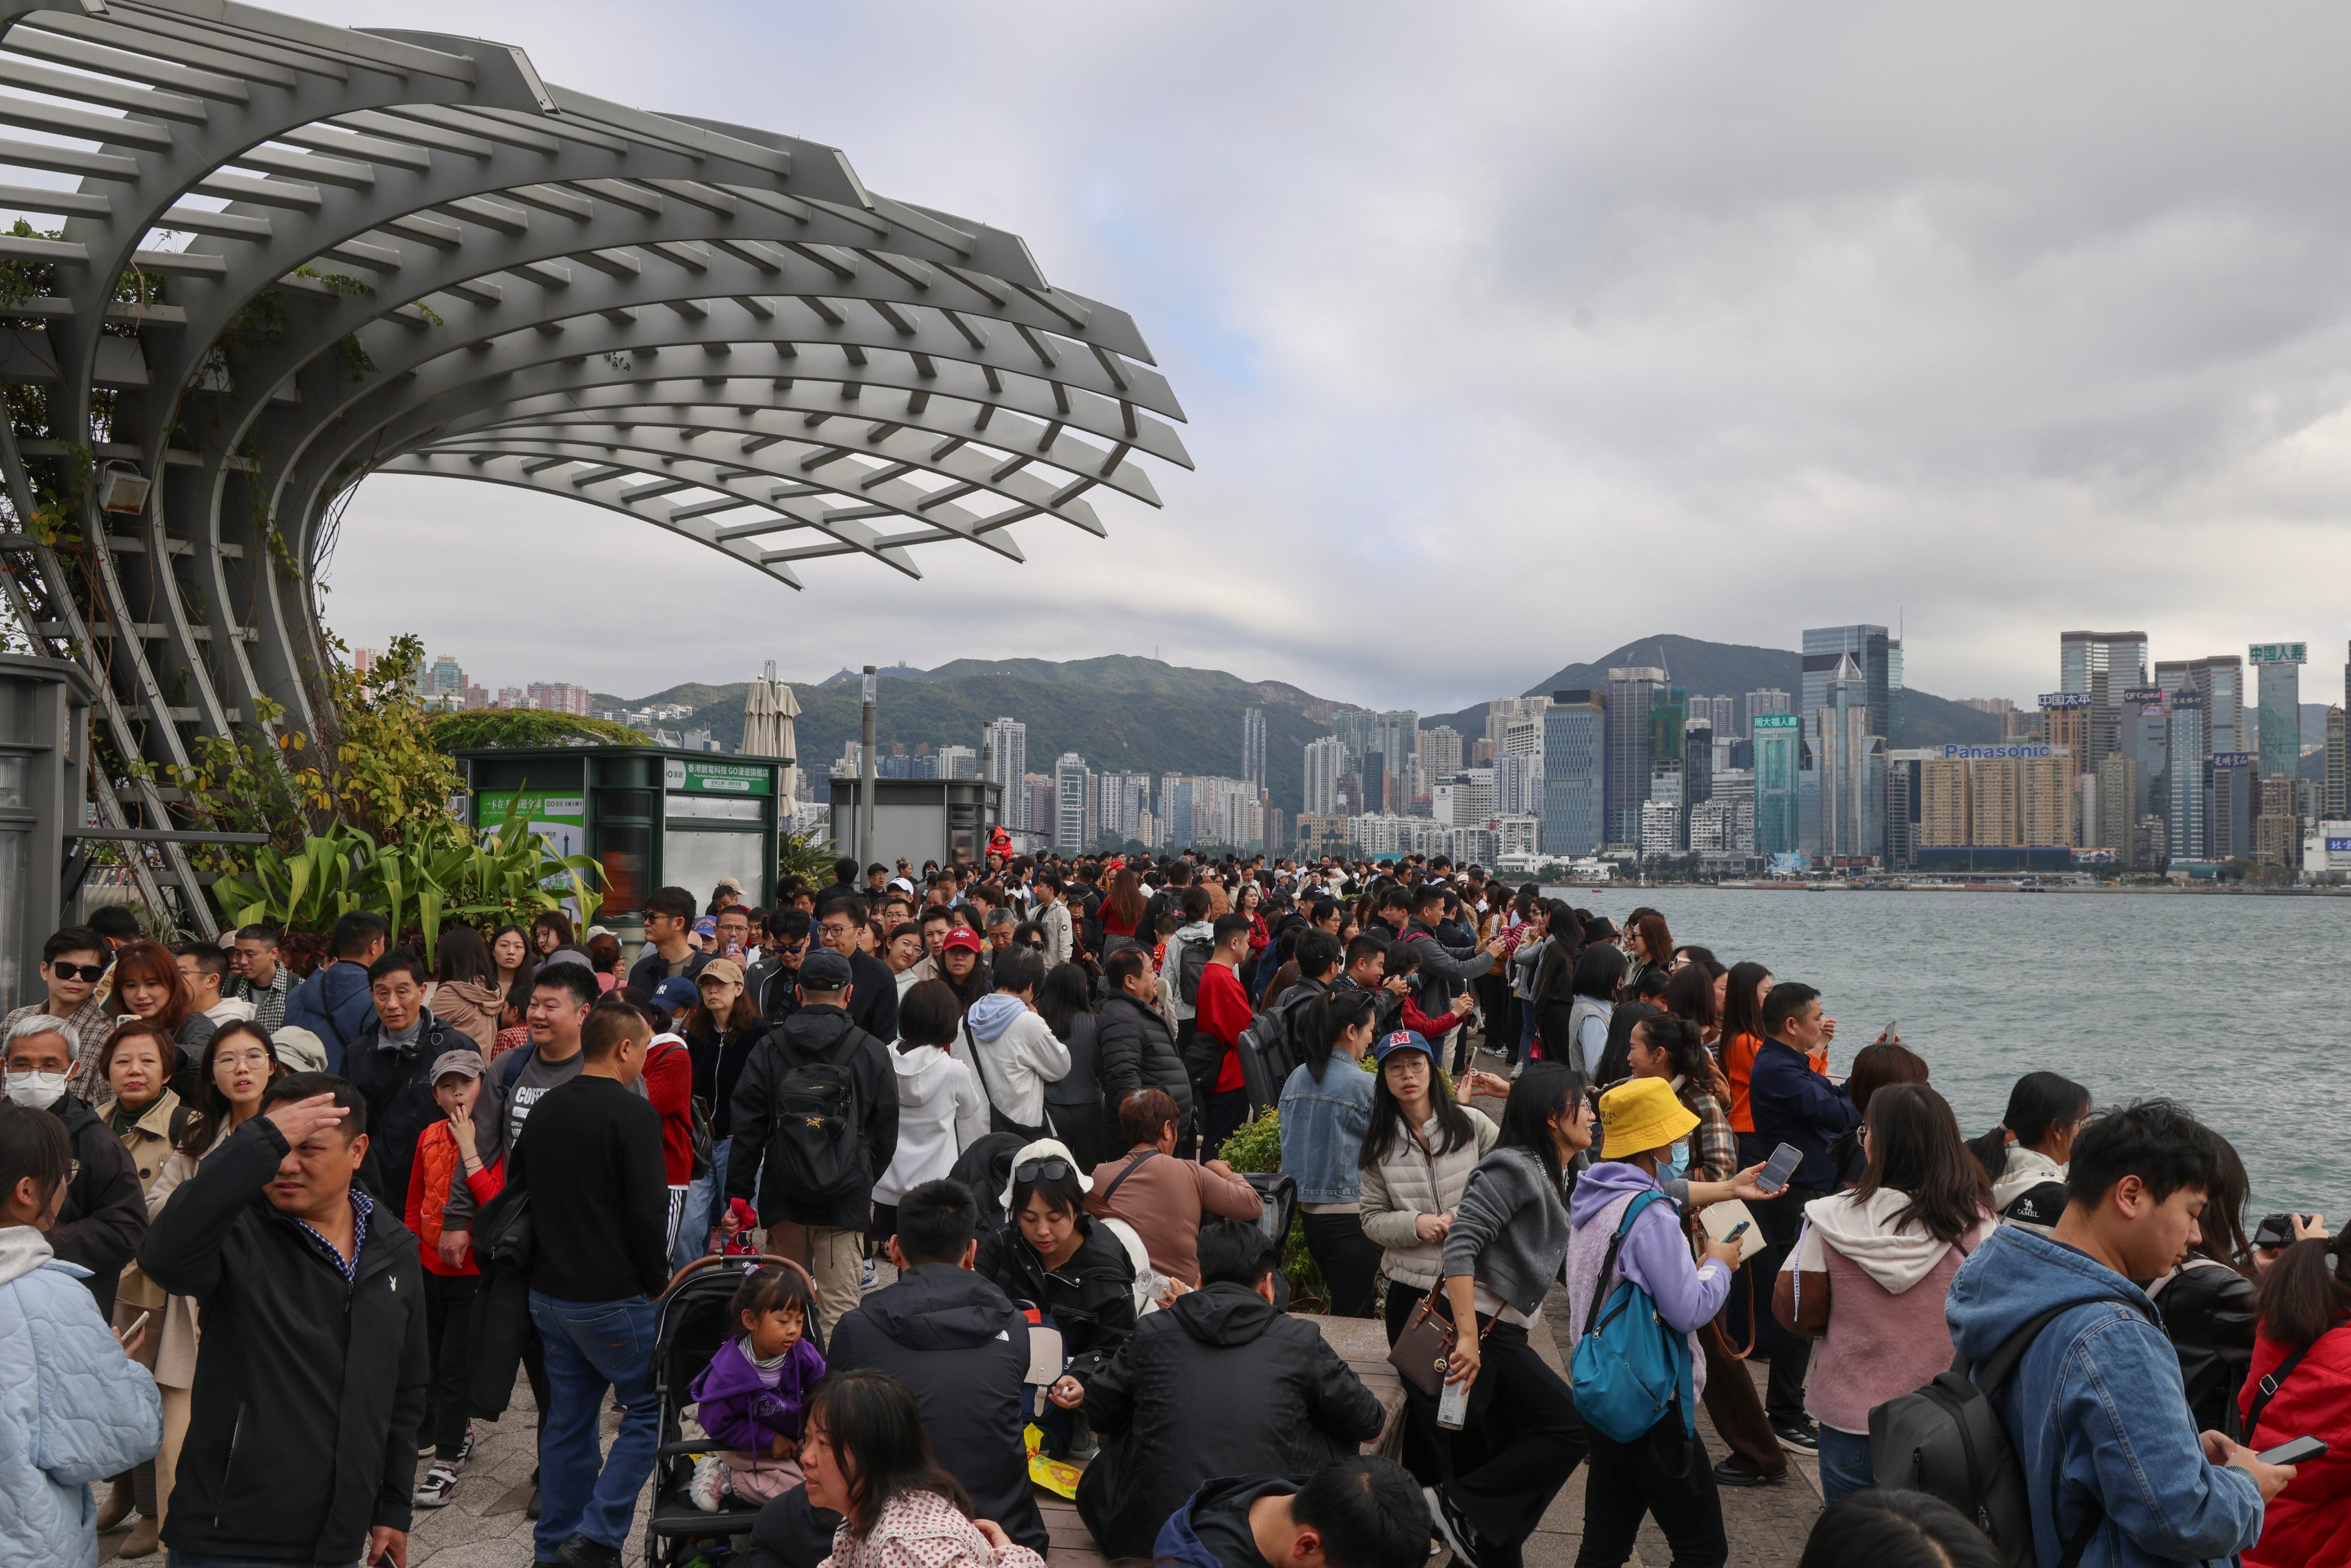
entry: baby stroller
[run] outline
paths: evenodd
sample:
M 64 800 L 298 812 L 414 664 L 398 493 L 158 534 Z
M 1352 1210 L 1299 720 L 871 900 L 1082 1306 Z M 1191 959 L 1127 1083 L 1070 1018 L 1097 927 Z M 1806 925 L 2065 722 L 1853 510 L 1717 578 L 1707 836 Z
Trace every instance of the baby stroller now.
M 671 1568 L 692 1558 L 695 1542 L 749 1533 L 758 1510 L 734 1502 L 715 1514 L 697 1508 L 690 1497 L 695 1457 L 716 1447 L 705 1438 L 683 1439 L 682 1420 L 693 1384 L 727 1339 L 741 1330 L 728 1315 L 728 1304 L 746 1276 L 763 1267 L 782 1267 L 808 1276 L 798 1261 L 770 1255 L 714 1255 L 698 1259 L 678 1272 L 658 1301 L 653 1370 L 654 1393 L 659 1402 L 659 1426 L 653 1501 L 647 1516 L 643 1560 L 653 1568 Z M 820 1354 L 824 1349 L 819 1324 L 811 1318 L 805 1333 Z

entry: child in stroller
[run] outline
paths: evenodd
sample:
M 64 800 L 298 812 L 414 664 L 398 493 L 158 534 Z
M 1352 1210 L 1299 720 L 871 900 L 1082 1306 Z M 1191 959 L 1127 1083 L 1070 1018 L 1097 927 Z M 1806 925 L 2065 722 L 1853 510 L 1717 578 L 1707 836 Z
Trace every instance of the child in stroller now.
M 746 1274 L 728 1304 L 728 1322 L 741 1331 L 726 1339 L 689 1390 L 702 1430 L 720 1450 L 705 1456 L 696 1465 L 691 1485 L 692 1501 L 705 1512 L 717 1512 L 732 1499 L 757 1507 L 803 1483 L 797 1458 L 808 1394 L 825 1373 L 824 1358 L 806 1336 L 816 1310 L 807 1276 L 798 1270 L 766 1266 Z

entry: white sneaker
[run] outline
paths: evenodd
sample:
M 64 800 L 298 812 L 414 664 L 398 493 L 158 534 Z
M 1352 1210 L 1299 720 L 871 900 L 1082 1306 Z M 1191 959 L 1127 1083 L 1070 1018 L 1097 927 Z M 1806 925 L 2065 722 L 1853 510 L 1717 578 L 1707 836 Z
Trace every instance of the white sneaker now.
M 1524 1060 L 1512 1064 L 1509 1075 L 1510 1079 L 1515 1082 L 1521 1077 L 1525 1065 Z
M 413 1493 L 413 1505 L 417 1508 L 436 1509 L 451 1502 L 458 1485 L 455 1467 L 447 1462 L 435 1462 Z
M 705 1456 L 697 1461 L 689 1489 L 691 1500 L 701 1511 L 716 1513 L 723 1509 L 729 1494 L 727 1468 L 721 1458 L 714 1454 Z
M 878 1282 L 875 1260 L 869 1258 L 863 1261 L 862 1275 L 862 1289 L 869 1292 L 876 1288 Z

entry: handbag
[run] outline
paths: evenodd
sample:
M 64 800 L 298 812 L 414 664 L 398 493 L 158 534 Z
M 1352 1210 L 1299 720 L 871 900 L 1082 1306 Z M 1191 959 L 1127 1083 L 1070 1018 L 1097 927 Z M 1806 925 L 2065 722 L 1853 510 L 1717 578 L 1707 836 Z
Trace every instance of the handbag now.
M 1440 1396 L 1458 1333 L 1452 1322 L 1433 1309 L 1434 1292 L 1422 1298 L 1387 1357 L 1401 1377 L 1432 1399 Z

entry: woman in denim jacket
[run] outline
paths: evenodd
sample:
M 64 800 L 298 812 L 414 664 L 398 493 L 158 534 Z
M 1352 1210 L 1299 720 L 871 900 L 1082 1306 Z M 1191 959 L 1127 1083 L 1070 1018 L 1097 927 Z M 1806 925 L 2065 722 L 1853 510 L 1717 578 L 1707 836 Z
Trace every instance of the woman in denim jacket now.
M 1362 1230 L 1359 1156 L 1373 1103 L 1374 1077 L 1360 1065 L 1372 1045 L 1374 1001 L 1367 991 L 1329 992 L 1310 1003 L 1301 1020 L 1301 1061 L 1282 1088 L 1279 1112 L 1282 1170 L 1298 1183 L 1305 1241 L 1330 1287 L 1333 1314 L 1367 1319 L 1375 1313 L 1375 1279 L 1381 1250 Z

